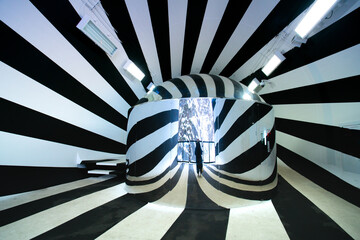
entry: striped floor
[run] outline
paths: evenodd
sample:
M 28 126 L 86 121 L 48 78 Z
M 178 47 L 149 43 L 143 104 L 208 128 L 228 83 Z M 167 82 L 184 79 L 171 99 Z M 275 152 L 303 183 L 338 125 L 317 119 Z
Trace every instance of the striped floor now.
M 177 174 L 172 177 L 177 179 L 173 189 L 164 195 L 157 194 L 150 204 L 140 200 L 133 194 L 128 193 L 124 182 L 119 179 L 109 177 L 89 178 L 40 190 L 7 196 L 0 197 L 0 239 L 155 239 L 360 239 L 360 208 L 323 189 L 290 168 L 278 158 L 278 191 L 274 198 L 268 201 L 255 201 L 240 199 L 225 194 L 221 195 L 208 181 L 206 177 L 196 177 L 193 165 L 184 164 L 175 168 Z M 211 177 L 211 171 L 207 170 L 208 178 Z

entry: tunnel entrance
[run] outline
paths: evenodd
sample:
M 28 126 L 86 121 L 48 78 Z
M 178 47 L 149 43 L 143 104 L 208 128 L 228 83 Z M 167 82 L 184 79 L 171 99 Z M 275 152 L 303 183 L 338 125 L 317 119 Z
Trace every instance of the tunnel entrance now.
M 179 106 L 179 119 L 178 142 L 178 152 L 177 157 L 179 162 L 196 162 L 195 153 L 195 149 L 196 141 L 199 141 L 203 151 L 203 159 L 204 163 L 211 163 L 215 162 L 214 126 L 214 117 L 212 99 L 210 98 L 188 98 L 184 99 L 180 99 Z

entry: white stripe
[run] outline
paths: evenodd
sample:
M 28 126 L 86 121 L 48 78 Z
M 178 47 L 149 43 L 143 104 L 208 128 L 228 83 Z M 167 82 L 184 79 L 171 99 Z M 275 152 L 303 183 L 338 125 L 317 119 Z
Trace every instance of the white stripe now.
M 352 123 L 356 122 L 360 125 L 360 102 L 352 102 L 350 103 L 330 103 L 308 104 L 299 104 L 277 105 L 273 105 L 276 117 L 301 121 L 322 124 L 333 126 L 343 126 Z
M 163 237 L 183 211 L 186 203 L 188 170 L 188 164 L 185 165 L 178 183 L 170 192 L 156 202 L 149 203 L 120 222 L 100 236 L 96 239 L 160 239 Z
M 181 78 L 189 90 L 189 91 L 191 95 L 191 97 L 199 97 L 200 95 L 199 90 L 193 78 L 189 76 L 182 76 Z
M 215 74 L 219 74 L 232 59 L 235 55 L 242 47 L 260 25 L 280 0 L 262 1 L 264 0 L 253 0 L 236 28 L 232 34 L 231 38 L 229 40 L 222 51 L 210 72 L 210 73 Z M 236 80 L 241 80 L 240 78 Z
M 259 94 L 273 93 L 279 91 L 317 84 L 348 77 L 360 75 L 360 70 L 359 66 L 360 58 L 360 43 L 354 46 L 309 64 L 270 79 L 271 84 L 266 84 Z
M 136 33 L 143 53 L 150 72 L 155 85 L 159 85 L 163 82 L 158 55 L 156 49 L 155 38 L 154 38 L 150 15 L 147 1 L 145 0 L 131 1 L 133 0 L 125 0 L 126 5 L 134 27 Z
M 170 46 L 171 65 L 171 69 L 172 77 L 173 78 L 181 76 L 182 59 L 183 49 L 185 30 L 186 19 L 187 7 L 187 0 L 168 0 L 169 22 Z
M 8 100 L 19 104 L 52 117 L 59 119 L 68 123 L 98 134 L 122 143 L 126 143 L 126 131 L 105 120 L 84 108 L 78 105 L 41 84 L 12 68 L 0 61 L 1 80 L 0 83 L 0 96 Z
M 191 73 L 199 73 L 206 57 L 217 30 L 223 16 L 225 10 L 229 0 L 221 0 L 223 1 L 215 0 L 209 0 L 206 6 L 206 10 L 204 15 L 199 37 L 195 51 L 192 65 L 191 69 Z
M 254 124 L 247 129 L 232 142 L 222 151 L 218 155 L 216 160 L 218 164 L 223 164 L 227 163 L 231 161 L 242 153 L 245 152 L 258 143 L 262 138 L 262 134 L 265 128 L 268 130 L 273 128 L 274 124 L 274 119 L 273 115 L 272 110 Z M 220 131 L 218 136 L 222 136 L 222 132 Z
M 181 98 L 182 98 L 182 95 L 180 91 L 175 84 L 170 81 L 167 81 L 163 83 L 162 86 L 171 93 L 172 97 L 172 99 Z
M 359 158 L 354 157 L 327 147 L 314 143 L 310 142 L 294 136 L 278 131 L 276 131 L 277 143 L 295 153 L 301 156 L 314 163 L 345 181 L 354 186 L 360 189 L 360 179 L 359 175 L 360 171 L 360 163 Z
M 35 47 L 72 76 L 83 85 L 124 116 L 126 117 L 128 109 L 130 106 L 109 84 L 63 36 L 29 1 L 23 0 L 6 0 L 6 7 L 1 7 L 0 12 L 1 20 L 3 21 L 16 32 Z
M 238 179 L 253 181 L 260 181 L 268 179 L 271 175 L 275 166 L 276 162 L 276 154 L 277 150 L 275 146 L 271 152 L 269 156 L 263 161 L 259 165 L 252 169 L 243 173 L 233 174 L 229 174 L 228 172 L 221 170 L 217 170 L 222 174 L 234 177 L 234 176 L 240 178 Z M 218 162 L 217 158 L 216 161 Z
M 219 97 L 217 96 L 216 95 L 216 86 L 214 81 L 211 76 L 210 76 L 206 74 L 199 74 L 199 76 L 200 76 L 204 79 L 206 88 L 207 89 L 208 97 Z
M 91 150 L 83 148 L 50 141 L 14 134 L 0 131 L 0 165 L 25 166 L 34 166 L 57 167 L 76 167 L 83 160 L 109 159 L 118 158 L 120 154 L 113 154 L 99 151 Z
M 211 178 L 220 183 L 230 187 L 236 189 L 244 191 L 260 192 L 265 191 L 271 190 L 277 186 L 277 178 L 274 179 L 274 181 L 268 184 L 264 185 L 258 185 L 260 186 L 254 185 L 250 185 L 238 183 L 234 182 L 235 181 L 228 180 L 224 178 L 220 178 L 220 177 L 209 170 L 208 171 L 208 166 L 206 166 L 205 165 L 204 170 Z M 236 175 L 233 175 L 231 176 L 236 178 Z M 216 169 L 212 167 L 212 170 L 213 168 L 216 172 Z
M 270 239 L 290 239 L 271 201 L 268 201 L 264 201 L 258 204 L 257 205 L 230 209 L 229 221 L 227 228 L 226 239 Z M 245 231 L 239 231 L 239 226 Z
M 128 124 L 127 128 L 128 132 L 131 130 L 134 125 L 143 119 L 147 118 L 162 112 L 169 111 L 176 109 L 176 111 L 179 107 L 179 100 L 170 99 L 168 100 L 163 100 L 160 102 L 146 102 L 146 103 L 134 106 L 133 110 L 132 110 L 128 119 Z
M 4 226 L 0 227 L 0 239 L 16 239 L 14 240 L 23 239 L 28 239 L 33 238 L 62 224 L 86 212 L 102 205 L 126 194 L 124 188 L 125 184 L 123 183 L 116 186 L 112 187 L 87 195 L 65 203 L 40 212 Z
M 253 200 L 249 200 L 242 198 L 235 197 L 224 193 L 216 189 L 210 184 L 208 183 L 204 177 L 196 177 L 197 181 L 201 189 L 211 201 L 215 202 L 218 205 L 225 208 L 233 208 L 242 207 L 259 204 L 262 201 Z M 194 175 L 196 176 L 196 165 L 192 163 L 194 170 Z
M 278 171 L 280 175 L 296 189 L 307 198 L 312 202 L 334 221 L 346 232 L 354 239 L 360 239 L 360 233 L 359 229 L 360 223 L 360 208 L 333 194 L 317 185 L 290 168 L 278 158 Z
M 100 177 L 83 179 L 67 183 L 49 187 L 43 189 L 27 192 L 9 195 L 0 197 L 0 211 L 20 205 L 26 203 L 40 199 L 55 195 L 61 193 L 69 191 L 80 188 L 94 184 L 95 184 L 109 179 L 113 177 L 105 176 Z
M 175 136 L 178 132 L 178 122 L 173 122 L 175 123 L 169 123 L 166 125 L 148 135 L 141 139 L 138 139 L 136 143 L 132 144 L 128 150 L 131 154 L 131 160 L 130 164 L 144 157 L 153 151 L 162 144 L 169 139 Z
M 224 84 L 224 94 L 225 96 L 223 97 L 234 98 L 234 86 L 231 80 L 228 78 L 221 76 L 219 77 L 223 80 Z
M 241 117 L 241 115 L 243 115 L 245 111 L 249 109 L 255 102 L 251 101 L 241 100 L 235 100 L 235 102 L 234 104 L 229 111 L 229 114 L 227 114 L 220 128 L 219 130 L 218 128 L 219 134 L 219 138 L 222 138 L 228 131 L 233 125 L 237 119 Z
M 180 166 L 180 164 L 177 165 L 177 166 L 170 171 L 164 176 L 156 182 L 144 185 L 133 185 L 135 186 L 126 185 L 126 191 L 129 193 L 140 193 L 149 192 L 159 188 L 165 184 L 166 182 L 167 181 L 173 177 L 178 170 Z M 140 179 L 137 177 L 132 177 L 128 175 L 127 178 L 128 180 L 132 181 L 137 178 Z M 150 179 L 142 178 L 139 180 L 148 180 Z

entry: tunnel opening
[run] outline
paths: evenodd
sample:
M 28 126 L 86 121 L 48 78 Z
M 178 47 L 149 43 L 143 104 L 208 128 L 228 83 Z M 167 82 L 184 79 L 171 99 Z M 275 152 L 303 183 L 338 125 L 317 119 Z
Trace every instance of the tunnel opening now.
M 212 98 L 185 98 L 179 100 L 179 117 L 178 140 L 178 149 L 177 158 L 179 162 L 187 162 L 194 163 L 196 162 L 195 151 L 196 142 L 199 141 L 203 152 L 203 159 L 204 163 L 215 163 L 214 122 L 214 116 Z

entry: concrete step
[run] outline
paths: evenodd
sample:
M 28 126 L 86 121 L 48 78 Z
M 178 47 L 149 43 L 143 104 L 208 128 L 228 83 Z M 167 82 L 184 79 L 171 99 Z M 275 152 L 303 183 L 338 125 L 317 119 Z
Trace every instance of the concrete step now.
M 116 160 L 106 161 L 96 162 L 96 165 L 103 166 L 117 166 L 119 164 L 125 164 L 126 162 L 126 160 L 124 159 L 118 159 Z
M 114 172 L 114 170 L 107 170 L 96 169 L 92 170 L 88 170 L 88 174 L 95 174 L 102 175 L 106 175 L 110 174 Z

